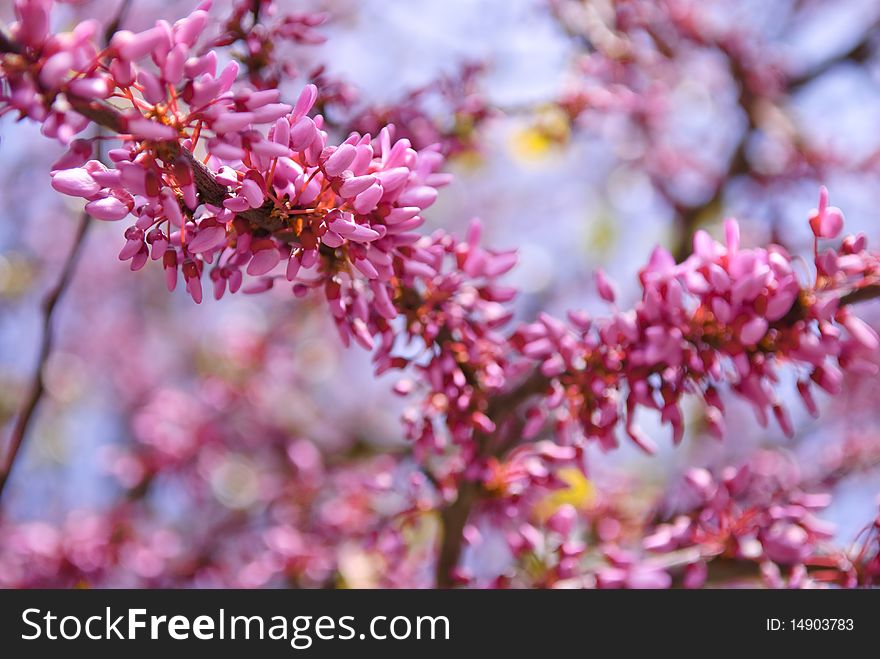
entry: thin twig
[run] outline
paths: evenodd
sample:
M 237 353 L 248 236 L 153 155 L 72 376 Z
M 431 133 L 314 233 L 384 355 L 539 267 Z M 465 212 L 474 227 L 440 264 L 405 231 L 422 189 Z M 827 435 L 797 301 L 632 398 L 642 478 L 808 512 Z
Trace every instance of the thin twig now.
M 119 29 L 129 10 L 132 0 L 122 0 L 122 1 L 115 17 L 106 27 L 103 36 L 105 44 L 109 44 L 109 43 L 114 35 Z
M 841 297 L 840 302 L 843 305 L 849 305 L 861 302 L 872 300 L 880 297 L 880 284 L 872 284 L 855 290 Z
M 90 222 L 90 216 L 83 211 L 69 253 L 56 283 L 49 291 L 43 303 L 42 339 L 36 367 L 34 371 L 28 393 L 22 405 L 12 430 L 4 460 L 0 469 L 0 498 L 1 498 L 18 455 L 45 389 L 44 371 L 52 350 L 54 337 L 53 332 L 53 322 L 55 311 L 60 300 L 71 282 Z
M 53 327 L 54 315 L 58 304 L 72 281 L 91 220 L 87 212 L 82 212 L 70 250 L 55 285 L 48 292 L 42 306 L 43 318 L 41 343 L 36 367 L 33 373 L 27 395 L 15 420 L 4 458 L 0 467 L 0 498 L 1 500 L 15 463 L 45 390 L 44 372 L 51 353 L 54 341 Z M 103 35 L 107 45 L 113 35 L 120 27 L 130 9 L 132 0 L 122 0 L 116 15 L 108 24 Z M 20 53 L 24 50 L 10 38 L 4 26 L 0 26 L 0 52 Z M 117 133 L 121 124 L 116 124 Z

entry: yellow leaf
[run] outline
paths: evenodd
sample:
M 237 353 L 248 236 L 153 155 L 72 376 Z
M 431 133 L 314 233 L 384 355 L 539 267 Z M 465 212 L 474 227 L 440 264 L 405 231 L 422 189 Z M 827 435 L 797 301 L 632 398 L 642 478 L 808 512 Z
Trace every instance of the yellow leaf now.
M 511 148 L 515 156 L 524 161 L 530 161 L 540 159 L 546 156 L 551 150 L 564 144 L 568 141 L 570 133 L 570 127 L 567 115 L 559 108 L 555 106 L 549 106 L 540 110 L 532 123 L 513 134 Z
M 535 507 L 534 512 L 541 521 L 546 521 L 556 510 L 568 503 L 578 509 L 586 509 L 594 502 L 596 493 L 594 485 L 586 477 L 581 470 L 574 467 L 566 467 L 558 471 L 557 475 L 567 486 L 556 490 L 544 497 Z

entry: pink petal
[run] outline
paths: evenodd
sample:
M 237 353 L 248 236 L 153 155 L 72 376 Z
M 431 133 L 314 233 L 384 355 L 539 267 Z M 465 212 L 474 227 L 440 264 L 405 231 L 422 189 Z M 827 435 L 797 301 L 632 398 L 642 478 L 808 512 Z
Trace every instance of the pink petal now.
M 609 280 L 602 269 L 597 269 L 595 276 L 597 289 L 601 298 L 609 303 L 613 303 L 616 298 L 616 292 L 614 284 Z
M 876 331 L 870 326 L 862 320 L 854 315 L 849 314 L 843 323 L 852 338 L 868 350 L 875 351 L 880 347 L 880 340 Z
M 112 221 L 121 220 L 129 214 L 130 210 L 128 206 L 115 197 L 111 196 L 92 201 L 87 204 L 85 209 L 90 215 L 99 220 Z
M 186 281 L 186 289 L 196 304 L 200 304 L 202 300 L 202 290 L 201 279 L 198 277 L 192 277 Z
M 724 221 L 724 228 L 728 253 L 730 254 L 734 254 L 739 251 L 740 243 L 740 229 L 737 221 L 731 218 Z
M 283 103 L 272 103 L 263 106 L 253 111 L 254 118 L 254 122 L 261 124 L 270 123 L 289 114 L 292 108 L 288 105 Z
M 82 78 L 73 81 L 67 86 L 71 93 L 82 98 L 103 99 L 109 97 L 113 89 L 113 83 L 106 78 L 98 77 Z
M 295 105 L 292 113 L 294 117 L 301 117 L 307 114 L 313 106 L 317 98 L 318 92 L 317 87 L 313 84 L 309 84 L 304 87 Z
M 740 340 L 745 345 L 754 345 L 763 338 L 766 333 L 768 328 L 768 321 L 762 317 L 755 317 L 744 324 L 740 332 Z
M 211 128 L 219 135 L 226 133 L 240 131 L 248 127 L 254 120 L 253 114 L 249 112 L 227 112 L 212 120 L 210 123 Z
M 147 56 L 163 42 L 167 40 L 167 34 L 158 26 L 137 34 L 125 30 L 117 32 L 111 41 L 111 45 L 120 55 L 122 59 L 131 61 L 141 59 Z
M 174 26 L 174 33 L 175 41 L 191 46 L 193 45 L 204 30 L 208 22 L 208 13 L 200 9 L 193 12 L 188 16 L 178 21 Z
M 137 137 L 142 139 L 163 140 L 171 140 L 177 138 L 177 131 L 170 126 L 164 125 L 145 118 L 137 118 L 128 120 L 127 128 L 128 132 Z
M 356 147 L 350 144 L 343 144 L 334 151 L 326 160 L 323 165 L 324 170 L 328 176 L 338 176 L 350 165 L 357 153 Z
M 51 185 L 55 190 L 67 195 L 85 198 L 88 198 L 96 194 L 100 191 L 101 187 L 85 169 L 79 168 L 57 171 L 52 174 L 52 178 Z
M 290 133 L 290 148 L 296 151 L 301 151 L 306 149 L 314 140 L 317 133 L 317 129 L 312 119 L 308 117 L 301 117 L 296 123 L 292 125 Z
M 347 178 L 340 188 L 340 195 L 347 198 L 353 198 L 371 187 L 376 180 L 376 177 L 368 175 Z
M 370 279 L 378 279 L 378 272 L 371 262 L 365 259 L 355 259 L 354 264 L 357 269 L 365 276 Z
M 268 248 L 256 252 L 247 267 L 247 274 L 254 276 L 260 276 L 265 274 L 272 270 L 280 261 L 280 254 L 278 250 L 274 248 Z
M 421 209 L 415 206 L 411 206 L 409 207 L 401 207 L 393 209 L 385 218 L 385 222 L 390 225 L 397 224 L 413 218 L 419 214 Z
M 423 210 L 432 205 L 436 199 L 438 194 L 436 189 L 428 186 L 419 186 L 404 191 L 397 200 L 399 205 L 404 206 L 416 206 Z
M 222 225 L 216 225 L 200 230 L 191 243 L 187 244 L 190 252 L 197 253 L 210 251 L 218 247 L 226 242 L 226 227 Z
M 58 87 L 64 78 L 66 78 L 73 65 L 73 56 L 68 52 L 63 50 L 48 58 L 43 65 L 40 71 L 40 80 L 46 87 L 51 88 Z
M 357 195 L 353 205 L 355 210 L 359 213 L 364 214 L 369 212 L 375 209 L 378 202 L 381 198 L 383 194 L 383 190 L 380 184 L 375 183 L 366 190 Z
M 241 187 L 241 191 L 251 208 L 258 208 L 263 204 L 265 197 L 263 191 L 255 181 L 251 179 L 243 179 Z
M 270 89 L 266 90 L 263 90 L 251 92 L 248 94 L 244 103 L 248 110 L 255 110 L 268 104 L 277 102 L 280 97 L 280 91 L 276 89 Z

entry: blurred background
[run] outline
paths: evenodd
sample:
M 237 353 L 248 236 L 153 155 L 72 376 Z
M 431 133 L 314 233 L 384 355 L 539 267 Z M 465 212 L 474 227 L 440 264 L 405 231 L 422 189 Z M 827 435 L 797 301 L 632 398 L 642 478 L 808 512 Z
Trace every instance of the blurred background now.
M 572 308 L 608 312 L 595 291 L 593 274 L 601 266 L 618 282 L 622 308 L 639 299 L 638 272 L 657 243 L 684 257 L 697 227 L 716 234 L 727 215 L 739 218 L 747 246 L 778 242 L 794 252 L 809 254 L 813 239 L 805 220 L 823 183 L 846 215 L 848 232 L 863 232 L 877 245 L 880 155 L 880 4 L 873 0 L 668 0 L 660 3 L 601 0 L 284 0 L 274 3 L 282 11 L 327 13 L 319 44 L 288 44 L 298 75 L 282 88 L 290 101 L 309 78 L 335 93 L 323 106 L 331 127 L 342 133 L 391 119 L 416 143 L 442 142 L 455 179 L 427 213 L 428 225 L 461 233 L 472 216 L 483 219 L 488 246 L 519 249 L 520 264 L 506 279 L 522 291 L 516 311 L 521 319 Z M 169 295 L 158 267 L 132 274 L 115 256 L 122 245 L 120 224 L 93 222 L 54 323 L 56 344 L 44 371 L 45 393 L 4 497 L 0 550 L 0 585 L 418 585 L 424 583 L 435 523 L 429 513 L 400 533 L 386 533 L 380 522 L 430 497 L 410 460 L 399 422 L 407 402 L 392 394 L 394 377 L 374 378 L 367 353 L 342 348 L 320 301 L 293 299 L 286 288 L 257 296 L 237 295 L 195 306 L 182 290 Z M 747 406 L 730 400 L 727 439 L 721 444 L 701 433 L 700 409 L 693 408 L 685 443 L 673 451 L 667 430 L 645 418 L 643 425 L 664 448 L 658 458 L 644 458 L 625 443 L 618 453 L 590 456 L 595 486 L 622 476 L 640 487 L 638 497 L 657 496 L 691 464 L 711 465 L 742 459 L 759 447 L 776 447 L 804 474 L 848 459 L 846 478 L 834 479 L 835 502 L 826 514 L 845 546 L 875 514 L 880 481 L 876 383 L 870 378 L 848 381 L 844 396 L 819 401 L 825 413 L 815 422 L 802 411 L 792 376 L 781 388 L 794 415 L 796 438 L 786 440 L 775 425 L 762 429 Z M 37 363 L 43 323 L 41 301 L 57 280 L 76 232 L 79 206 L 50 189 L 48 171 L 63 150 L 33 125 L 0 120 L 0 446 L 4 445 Z M 197 5 L 192 0 L 134 0 L 123 27 L 143 30 L 160 17 L 174 21 Z M 56 13 L 59 30 L 91 17 L 104 21 L 119 9 L 115 0 L 70 1 Z M 490 574 L 510 561 L 503 544 L 485 536 L 465 557 L 474 572 Z M 878 309 L 866 304 L 860 314 L 877 327 Z M 11 1 L 2 1 L 0 19 L 12 21 Z M 217 2 L 211 15 L 224 16 L 228 2 Z

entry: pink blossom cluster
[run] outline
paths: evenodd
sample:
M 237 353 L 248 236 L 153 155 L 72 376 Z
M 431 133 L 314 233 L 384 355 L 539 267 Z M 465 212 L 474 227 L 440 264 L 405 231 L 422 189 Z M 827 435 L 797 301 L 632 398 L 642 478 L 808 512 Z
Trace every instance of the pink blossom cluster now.
M 156 519 L 155 511 L 139 498 L 121 501 L 106 511 L 74 510 L 58 523 L 0 521 L 0 586 L 7 588 L 62 587 L 225 587 L 248 588 L 273 586 L 322 587 L 346 585 L 364 585 L 354 579 L 369 579 L 368 585 L 395 585 L 395 578 L 413 585 L 421 575 L 406 573 L 410 562 L 403 537 L 411 511 L 403 507 L 384 517 L 376 512 L 377 501 L 404 500 L 405 488 L 398 481 L 397 464 L 387 455 L 356 466 L 328 467 L 311 442 L 303 440 L 290 446 L 291 479 L 272 501 L 271 513 L 240 511 L 198 519 L 196 515 L 183 523 Z M 377 572 L 364 575 L 345 564 L 354 560 L 374 562 Z M 189 472 L 198 462 L 187 464 L 181 483 L 198 486 Z M 199 456 L 204 462 L 209 451 Z
M 850 563 L 846 557 L 831 550 L 830 542 L 834 529 L 815 515 L 831 502 L 830 494 L 802 492 L 799 488 L 797 469 L 779 453 L 760 452 L 753 458 L 751 466 L 725 467 L 717 476 L 705 469 L 697 468 L 688 471 L 685 479 L 692 510 L 657 526 L 643 541 L 643 548 L 652 553 L 661 553 L 689 547 L 698 547 L 703 561 L 719 559 L 758 564 L 762 578 L 774 587 L 783 587 L 782 570 L 788 571 L 787 587 L 803 587 L 812 582 L 807 567 L 829 567 L 832 580 L 844 579 L 842 585 L 851 585 Z M 699 587 L 703 582 L 696 580 L 690 585 Z M 706 570 L 699 570 L 705 579 Z
M 875 331 L 839 301 L 847 294 L 876 283 L 880 268 L 877 256 L 867 250 L 865 236 L 846 236 L 837 247 L 817 252 L 815 284 L 800 282 L 795 261 L 783 247 L 741 248 L 738 225 L 732 219 L 725 224 L 725 243 L 718 243 L 702 230 L 695 235 L 693 255 L 678 265 L 664 249 L 658 248 L 640 274 L 642 298 L 635 308 L 598 321 L 576 312 L 569 314 L 569 325 L 545 317 L 520 329 L 513 340 L 524 356 L 537 360 L 550 385 L 546 409 L 555 410 L 560 433 L 574 426 L 609 450 L 617 445 L 616 428 L 621 423 L 630 439 L 647 452 L 654 451 L 654 442 L 641 430 L 635 417 L 639 408 L 658 412 L 678 443 L 684 435 L 683 397 L 690 393 L 703 399 L 710 431 L 719 437 L 723 436 L 723 402 L 718 387 L 728 382 L 733 392 L 750 403 L 763 426 L 771 413 L 787 435 L 793 432 L 789 414 L 774 392 L 781 363 L 792 363 L 801 375 L 797 388 L 810 413 L 817 413 L 811 390 L 816 386 L 834 395 L 839 392 L 844 371 L 877 373 L 879 340 Z M 819 209 L 813 213 L 816 238 L 835 238 L 842 227 L 838 209 L 827 208 L 827 193 L 823 189 Z M 614 303 L 614 287 L 599 273 L 599 295 Z
M 495 422 L 487 415 L 490 393 L 503 390 L 511 367 L 505 336 L 501 329 L 511 319 L 511 311 L 505 304 L 513 299 L 515 291 L 497 281 L 516 264 L 516 254 L 510 251 L 496 252 L 480 246 L 481 224 L 473 221 L 465 241 L 460 242 L 444 232 L 438 232 L 417 242 L 409 253 L 402 282 L 404 289 L 399 302 L 405 318 L 405 339 L 419 350 L 401 350 L 395 339 L 395 328 L 385 329 L 375 356 L 378 371 L 413 366 L 411 370 L 426 391 L 420 414 L 413 409 L 405 419 L 409 437 L 429 453 L 444 453 L 448 441 L 462 448 L 465 464 L 473 458 L 477 446 L 473 441 L 475 434 L 490 434 L 496 430 Z M 417 382 L 404 378 L 395 387 L 401 395 L 411 393 Z M 441 419 L 445 429 L 436 426 Z
M 437 500 L 425 476 L 411 460 L 382 451 L 356 453 L 353 427 L 365 431 L 363 419 L 333 391 L 334 405 L 322 404 L 302 366 L 309 345 L 288 341 L 303 320 L 320 321 L 315 329 L 330 351 L 337 345 L 323 307 L 317 300 L 292 314 L 279 309 L 268 332 L 254 327 L 182 328 L 167 324 L 162 328 L 163 340 L 172 340 L 181 354 L 201 352 L 205 366 L 200 373 L 183 375 L 156 365 L 155 351 L 131 348 L 150 344 L 148 325 L 129 322 L 131 317 L 112 302 L 102 307 L 114 309 L 92 336 L 74 339 L 79 350 L 87 340 L 99 344 L 114 336 L 119 353 L 100 352 L 97 373 L 114 364 L 112 392 L 115 408 L 127 411 L 123 441 L 109 442 L 94 452 L 95 479 L 116 495 L 88 509 L 52 512 L 36 522 L 5 514 L 0 521 L 0 584 L 4 587 L 226 587 L 427 586 L 431 546 L 409 547 L 408 536 L 423 532 L 424 519 Z M 112 288 L 106 278 L 97 278 L 92 287 Z M 99 261 L 85 265 L 106 271 L 107 264 Z
M 70 67 L 49 81 L 42 72 L 43 34 L 28 41 L 35 55 L 11 86 L 42 78 L 43 94 L 25 94 L 34 108 L 62 92 L 79 103 L 87 101 L 69 83 L 85 66 L 108 82 L 108 92 L 87 100 L 116 96 L 127 99 L 132 107 L 118 116 L 123 144 L 109 153 L 112 169 L 93 159 L 80 166 L 89 149 L 77 142 L 53 172 L 54 189 L 87 200 L 86 210 L 97 219 L 116 221 L 133 214 L 137 221 L 127 229 L 120 259 L 130 260 L 133 271 L 142 268 L 148 260 L 162 261 L 169 289 L 174 289 L 181 272 L 188 292 L 196 302 L 201 302 L 203 273 L 207 268 L 215 298 L 242 288 L 245 274 L 261 278 L 245 290 L 264 290 L 286 275 L 297 294 L 322 285 L 346 339 L 351 335 L 365 345 L 372 345 L 366 329 L 366 305 L 374 300 L 388 320 L 396 315 L 391 302 L 394 257 L 418 237 L 411 231 L 422 223 L 420 211 L 432 204 L 447 175 L 435 173 L 442 160 L 434 147 L 415 152 L 406 139 L 392 142 L 393 127 L 382 128 L 378 136 L 352 134 L 338 146 L 329 144 L 321 116 L 307 116 L 318 96 L 315 86 L 307 86 L 293 107 L 279 102 L 278 90 L 233 89 L 239 70 L 233 62 L 218 73 L 215 50 L 195 57 L 190 50 L 207 23 L 207 12 L 202 8 L 172 26 L 162 23 L 142 33 L 117 32 L 102 59 L 92 45 L 79 67 Z M 37 7 L 44 15 L 49 3 L 23 3 L 12 36 L 34 32 L 31 8 Z M 212 186 L 214 198 L 208 199 L 198 188 L 200 176 Z M 201 144 L 207 153 L 204 165 L 190 156 Z M 266 135 L 254 127 L 271 124 Z
M 762 585 L 773 588 L 808 588 L 829 585 L 845 587 L 876 584 L 877 524 L 865 528 L 862 544 L 847 552 L 834 547 L 834 527 L 819 517 L 831 501 L 831 494 L 805 489 L 804 475 L 790 456 L 778 450 L 760 450 L 747 463 L 714 470 L 690 468 L 681 483 L 671 486 L 659 501 L 648 504 L 633 499 L 632 491 L 621 482 L 599 491 L 586 507 L 562 504 L 547 518 L 536 514 L 538 497 L 512 514 L 500 515 L 500 504 L 487 501 L 479 514 L 496 518 L 496 523 L 510 528 L 508 542 L 519 567 L 496 577 L 486 584 L 498 587 L 518 587 L 525 572 L 541 587 L 649 588 Z
M 186 89 L 196 120 L 201 116 L 207 121 L 226 113 L 226 107 L 213 107 L 219 97 L 227 92 L 236 75 L 237 65 L 229 65 L 224 75 L 216 76 L 216 56 L 194 57 L 190 51 L 208 23 L 208 13 L 201 8 L 172 26 L 163 20 L 139 35 L 124 30 L 114 34 L 108 49 L 102 49 L 97 42 L 99 27 L 97 20 L 80 22 L 71 33 L 52 34 L 49 30 L 53 0 L 18 0 L 15 5 L 18 20 L 10 28 L 11 41 L 4 36 L 4 78 L 10 90 L 3 97 L 2 112 L 16 111 L 43 123 L 43 133 L 67 143 L 90 123 L 76 110 L 77 106 L 112 98 L 126 98 L 132 107 L 120 116 L 121 130 L 143 139 L 177 139 L 181 119 L 172 108 L 164 108 L 179 96 L 173 88 Z M 138 65 L 148 58 L 152 60 L 152 68 Z M 139 90 L 136 98 L 132 89 Z
M 282 80 L 296 78 L 301 72 L 290 53 L 281 49 L 284 43 L 299 46 L 310 46 L 324 43 L 326 39 L 318 29 L 327 19 L 328 15 L 322 12 L 287 12 L 285 7 L 277 5 L 273 0 L 236 0 L 218 35 L 209 41 L 209 47 L 233 47 L 234 56 L 246 67 L 248 81 L 257 89 L 276 89 Z M 320 71 L 313 72 L 309 77 L 314 78 Z
M 434 173 L 441 160 L 435 150 L 413 151 L 405 139 L 392 144 L 389 127 L 376 138 L 354 134 L 339 146 L 326 146 L 327 134 L 320 130 L 321 119 L 305 116 L 316 96 L 315 87 L 308 86 L 293 111 L 277 120 L 268 133 L 273 150 L 231 154 L 245 159 L 232 161 L 213 157 L 207 162 L 217 168 L 210 176 L 230 194 L 218 204 L 203 203 L 197 194 L 192 169 L 179 159 L 160 163 L 152 153 L 139 153 L 137 144 L 111 152 L 116 167 L 110 171 L 94 160 L 80 168 L 54 171 L 53 186 L 61 191 L 91 198 L 85 209 L 101 219 L 119 219 L 132 212 L 138 219 L 127 231 L 120 259 L 131 259 L 133 271 L 142 268 L 149 258 L 162 261 L 169 289 L 174 289 L 180 271 L 195 302 L 202 301 L 202 274 L 209 266 L 213 292 L 216 299 L 241 289 L 245 274 L 257 278 L 247 291 L 259 292 L 286 278 L 298 295 L 323 285 L 337 318 L 348 320 L 353 333 L 367 343 L 360 321 L 350 308 L 365 291 L 368 301 L 375 295 L 390 307 L 388 288 L 397 251 L 415 239 L 411 231 L 422 223 L 420 212 L 437 198 L 434 186 L 444 184 L 445 177 Z M 249 210 L 264 213 L 275 232 L 246 221 Z

